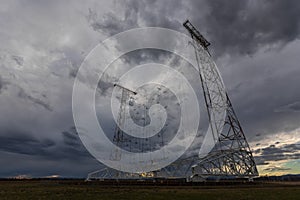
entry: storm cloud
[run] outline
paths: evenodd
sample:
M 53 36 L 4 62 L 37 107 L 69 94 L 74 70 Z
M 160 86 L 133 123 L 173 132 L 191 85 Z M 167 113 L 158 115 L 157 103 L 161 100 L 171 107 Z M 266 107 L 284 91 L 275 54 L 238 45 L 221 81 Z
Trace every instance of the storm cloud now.
M 273 163 L 300 159 L 299 139 L 300 103 L 299 87 L 300 83 L 299 57 L 300 47 L 300 2 L 295 0 L 247 0 L 243 1 L 235 0 L 230 1 L 214 0 L 162 1 L 129 0 L 125 1 L 89 1 L 85 2 L 75 1 L 24 2 L 20 1 L 5 1 L 0 9 L 0 73 L 0 113 L 0 147 L 1 165 L 5 165 L 0 175 L 6 177 L 21 174 L 40 176 L 57 173 L 63 176 L 83 176 L 89 172 L 102 167 L 87 151 L 82 144 L 75 129 L 72 114 L 72 89 L 75 76 L 81 63 L 91 50 L 101 41 L 112 35 L 134 28 L 143 27 L 165 27 L 188 34 L 182 25 L 186 18 L 190 20 L 211 43 L 210 50 L 224 80 L 230 98 L 243 127 L 258 164 L 264 167 L 265 172 L 291 172 L 292 168 L 277 165 Z M 156 62 L 174 59 L 170 64 L 175 65 L 179 63 L 169 52 L 148 49 L 132 52 L 122 57 L 120 62 L 127 66 L 143 64 L 149 61 Z M 99 81 L 98 94 L 106 96 L 117 80 L 114 76 L 108 75 Z M 204 117 L 207 113 L 201 113 Z

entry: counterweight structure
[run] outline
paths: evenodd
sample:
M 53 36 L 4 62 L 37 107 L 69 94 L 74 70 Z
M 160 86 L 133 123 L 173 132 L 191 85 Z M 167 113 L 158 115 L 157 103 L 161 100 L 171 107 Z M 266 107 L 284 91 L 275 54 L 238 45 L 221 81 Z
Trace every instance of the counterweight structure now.
M 203 178 L 210 176 L 229 176 L 249 178 L 259 175 L 249 146 L 245 136 L 243 130 L 235 113 L 216 66 L 213 62 L 208 62 L 207 57 L 209 43 L 196 29 L 191 23 L 187 20 L 183 25 L 190 33 L 195 51 L 195 54 L 198 66 L 199 74 L 203 91 L 208 114 L 209 124 L 209 130 L 199 153 L 199 160 L 196 164 L 192 166 L 192 179 Z M 213 146 L 212 150 L 208 145 Z

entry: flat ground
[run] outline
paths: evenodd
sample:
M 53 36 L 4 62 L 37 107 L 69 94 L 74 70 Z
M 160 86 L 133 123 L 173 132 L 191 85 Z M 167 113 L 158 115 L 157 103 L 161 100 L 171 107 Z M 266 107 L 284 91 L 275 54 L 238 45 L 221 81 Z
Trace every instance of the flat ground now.
M 199 200 L 204 199 L 214 200 L 225 199 L 236 200 L 240 199 L 247 200 L 253 199 L 257 200 L 261 199 L 272 200 L 285 200 L 289 199 L 294 200 L 300 199 L 300 183 L 265 183 L 243 184 L 227 184 L 227 183 L 212 185 L 183 185 L 179 186 L 157 185 L 139 185 L 138 183 L 134 185 L 127 185 L 109 184 L 103 183 L 99 184 L 94 182 L 86 183 L 82 181 L 63 181 L 35 180 L 33 181 L 0 181 L 0 199 L 12 199 L 16 200 L 21 199 L 82 199 L 96 199 L 111 200 L 115 199 L 119 200 L 128 199 L 132 200 L 137 199 L 146 200 L 150 199 L 157 200 L 163 200 L 170 199 L 174 200 L 181 199 L 185 199 L 189 200 L 195 199 Z

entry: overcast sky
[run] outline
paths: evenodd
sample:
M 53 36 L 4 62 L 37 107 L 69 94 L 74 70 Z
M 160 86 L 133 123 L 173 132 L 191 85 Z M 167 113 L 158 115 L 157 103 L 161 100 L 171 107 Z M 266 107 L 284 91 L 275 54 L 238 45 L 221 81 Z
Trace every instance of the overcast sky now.
M 187 33 L 182 24 L 188 18 L 211 43 L 210 50 L 222 76 L 236 112 L 243 127 L 261 174 L 277 174 L 300 173 L 300 68 L 299 64 L 300 42 L 300 2 L 296 0 L 266 0 L 262 1 L 254 0 L 243 1 L 237 0 L 226 1 L 222 0 L 192 1 L 185 0 L 153 1 L 134 0 L 130 1 L 26 1 L 9 0 L 1 2 L 0 11 L 0 121 L 0 177 L 10 177 L 22 174 L 30 176 L 49 176 L 55 174 L 63 176 L 85 177 L 88 172 L 99 169 L 102 165 L 87 152 L 77 136 L 72 116 L 72 89 L 77 70 L 85 57 L 97 44 L 108 37 L 126 30 L 141 27 L 164 27 Z M 170 58 L 165 52 L 137 52 L 125 58 L 127 65 L 139 64 Z M 100 87 L 105 89 L 106 85 L 100 82 Z

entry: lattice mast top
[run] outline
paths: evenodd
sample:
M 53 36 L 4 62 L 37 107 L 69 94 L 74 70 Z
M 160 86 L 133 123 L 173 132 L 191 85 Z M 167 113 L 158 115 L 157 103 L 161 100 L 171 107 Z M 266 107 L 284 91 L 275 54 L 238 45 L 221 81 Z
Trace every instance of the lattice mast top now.
M 200 32 L 188 21 L 190 20 L 186 20 L 183 24 L 184 27 L 188 30 L 191 35 L 193 39 L 197 40 L 205 50 L 209 53 L 208 46 L 210 46 L 210 42 L 208 42 Z

